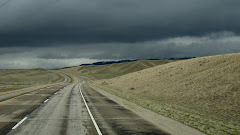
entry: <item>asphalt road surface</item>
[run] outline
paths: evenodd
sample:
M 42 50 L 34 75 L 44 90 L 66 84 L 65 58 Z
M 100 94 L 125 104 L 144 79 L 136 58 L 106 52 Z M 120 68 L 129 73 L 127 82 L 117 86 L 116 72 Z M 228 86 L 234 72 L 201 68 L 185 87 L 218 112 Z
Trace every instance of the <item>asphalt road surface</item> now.
M 59 84 L 57 85 L 49 86 L 34 90 L 25 94 L 19 95 L 6 100 L 0 102 L 0 135 L 6 134 L 11 128 L 25 116 L 29 114 L 34 110 L 44 103 L 45 99 L 46 100 L 57 91 L 66 85 L 67 84 Z
M 100 134 L 107 135 L 160 135 L 167 134 L 162 131 L 147 121 L 135 114 L 131 111 L 126 109 L 118 104 L 99 93 L 92 88 L 86 83 L 74 83 L 55 93 L 40 106 L 27 116 L 22 116 L 23 120 L 15 119 L 14 118 L 14 122 L 21 121 L 13 127 L 13 129 L 7 134 L 12 135 L 66 135 L 64 134 L 71 135 L 77 134 L 84 135 L 96 135 Z M 35 101 L 30 103 L 26 103 L 26 105 L 31 104 L 39 104 L 39 102 Z M 18 102 L 13 103 L 13 101 L 10 101 L 14 104 L 18 104 Z M 22 106 L 25 102 L 20 102 Z M 86 103 L 87 104 L 83 103 L 85 98 Z M 6 102 L 6 104 L 10 104 L 10 102 Z M 1 115 L 5 113 L 0 112 Z
M 97 123 L 102 133 L 102 134 L 113 135 L 164 135 L 168 134 L 164 132 L 157 128 L 153 125 L 147 121 L 135 114 L 131 111 L 119 105 L 115 102 L 109 99 L 95 90 L 86 83 L 85 82 L 82 86 L 83 93 L 88 103 L 88 105 Z

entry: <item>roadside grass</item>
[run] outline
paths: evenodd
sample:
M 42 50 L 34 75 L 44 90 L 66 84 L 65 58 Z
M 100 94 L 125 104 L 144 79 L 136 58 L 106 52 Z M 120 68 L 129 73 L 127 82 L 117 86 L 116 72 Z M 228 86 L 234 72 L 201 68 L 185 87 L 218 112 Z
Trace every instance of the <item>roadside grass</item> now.
M 159 114 L 170 118 L 180 122 L 184 124 L 197 129 L 200 131 L 205 132 L 203 133 L 214 135 L 212 134 L 223 135 L 229 134 L 234 135 L 239 135 L 240 131 L 239 130 L 240 128 L 239 123 L 227 123 L 224 121 L 217 119 L 211 117 L 211 116 L 203 114 L 193 109 L 192 110 L 188 108 L 164 101 L 160 99 L 155 99 L 151 97 L 148 97 L 128 92 L 120 90 L 121 89 L 116 89 L 94 82 L 92 82 L 93 85 L 99 88 L 117 96 L 139 105 L 150 110 L 155 112 Z
M 0 94 L 1 92 L 12 91 L 18 89 L 26 88 L 30 86 L 25 86 L 27 85 L 23 86 L 10 86 L 0 85 L 1 86 L 0 89 Z
M 33 86 L 48 84 L 59 82 L 63 81 L 64 78 L 58 74 L 47 70 L 38 68 L 39 69 L 0 69 L 0 92 L 13 91 L 19 89 L 25 88 Z
M 222 55 L 198 58 L 194 59 L 175 62 L 149 68 L 110 79 L 100 80 L 94 82 L 98 87 L 111 93 L 135 103 L 153 111 L 178 121 L 208 134 L 215 134 L 222 135 L 229 134 L 238 135 L 240 132 L 240 53 L 236 54 Z

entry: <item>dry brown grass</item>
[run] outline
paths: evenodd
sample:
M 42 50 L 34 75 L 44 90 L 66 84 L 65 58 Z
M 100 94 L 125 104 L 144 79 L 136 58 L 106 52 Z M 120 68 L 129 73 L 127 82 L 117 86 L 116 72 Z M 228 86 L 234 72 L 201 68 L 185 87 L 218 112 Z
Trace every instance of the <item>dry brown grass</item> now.
M 140 60 L 142 61 L 137 61 L 126 63 L 118 63 L 107 65 L 100 65 L 94 66 L 96 65 L 86 66 L 82 66 L 65 69 L 64 69 L 60 71 L 72 73 L 86 77 L 89 79 L 93 80 L 108 79 L 113 78 L 119 76 L 137 71 L 148 68 L 172 62 L 174 62 L 175 61 L 165 60 Z
M 23 88 L 30 87 L 34 85 L 39 85 L 48 84 L 60 81 L 64 80 L 62 79 L 64 78 L 55 73 L 42 69 L 0 69 L 0 92 L 2 92 L 14 90 Z
M 224 55 L 205 57 L 171 63 L 150 68 L 136 72 L 111 79 L 98 81 L 98 86 L 120 96 L 161 114 L 196 128 L 208 134 L 240 134 L 240 65 L 240 53 L 234 54 Z

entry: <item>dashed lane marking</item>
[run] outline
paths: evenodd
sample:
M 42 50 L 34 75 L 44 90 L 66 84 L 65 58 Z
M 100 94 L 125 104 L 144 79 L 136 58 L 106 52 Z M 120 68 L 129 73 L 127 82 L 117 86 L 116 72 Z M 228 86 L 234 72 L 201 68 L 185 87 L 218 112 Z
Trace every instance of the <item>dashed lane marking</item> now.
M 47 99 L 43 102 L 45 103 L 49 101 L 49 99 Z
M 21 121 L 16 124 L 12 129 L 16 129 L 19 125 L 23 123 L 28 117 L 24 117 Z

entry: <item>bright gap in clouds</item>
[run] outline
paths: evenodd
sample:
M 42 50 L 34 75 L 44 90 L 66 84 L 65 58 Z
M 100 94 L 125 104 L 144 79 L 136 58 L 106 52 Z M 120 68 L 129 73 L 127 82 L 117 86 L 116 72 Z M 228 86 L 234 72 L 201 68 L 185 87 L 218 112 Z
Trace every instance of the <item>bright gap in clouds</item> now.
M 0 65 L 0 69 L 16 69 L 33 68 L 44 68 L 48 69 L 59 68 L 71 66 L 75 66 L 86 63 L 91 63 L 99 61 L 103 61 L 104 60 L 90 59 L 85 58 L 73 59 L 50 59 L 32 58 L 13 58 L 1 59 L 0 57 L 0 60 L 2 64 Z

